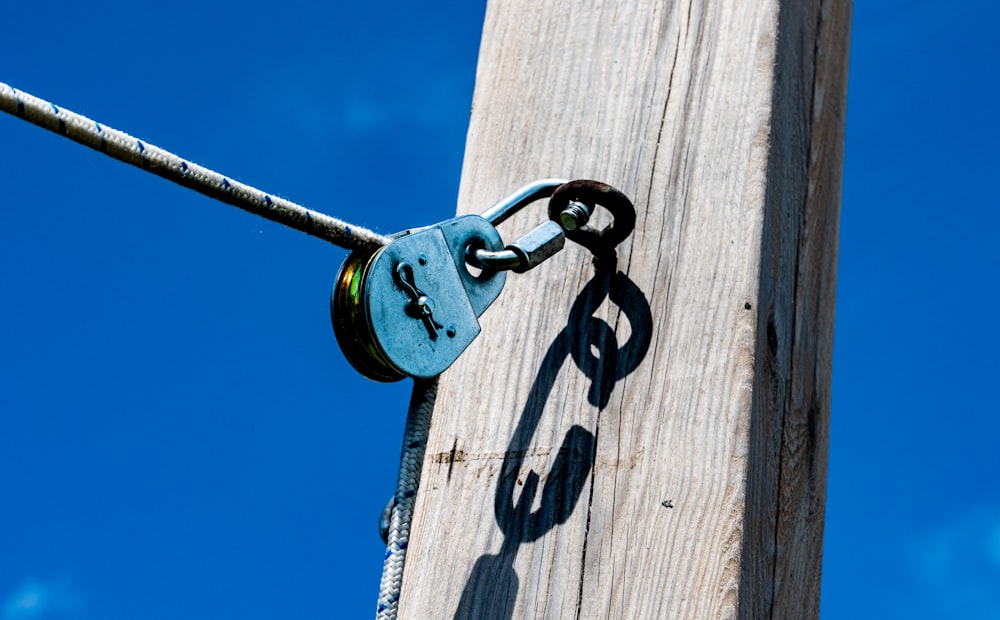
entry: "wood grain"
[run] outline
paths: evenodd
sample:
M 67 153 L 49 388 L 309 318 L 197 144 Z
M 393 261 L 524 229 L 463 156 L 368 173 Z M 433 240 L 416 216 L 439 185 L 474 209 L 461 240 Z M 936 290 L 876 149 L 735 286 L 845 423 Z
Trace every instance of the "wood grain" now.
M 623 618 L 816 617 L 818 610 L 835 279 L 850 3 L 840 0 L 809 1 L 631 2 L 507 0 L 488 3 L 458 212 L 478 212 L 526 181 L 549 176 L 597 179 L 614 185 L 634 199 L 638 215 L 635 233 L 620 246 L 616 269 L 595 266 L 586 250 L 572 245 L 531 273 L 510 276 L 504 293 L 482 318 L 483 334 L 443 377 L 417 501 L 399 618 Z M 545 217 L 541 202 L 500 227 L 511 241 Z

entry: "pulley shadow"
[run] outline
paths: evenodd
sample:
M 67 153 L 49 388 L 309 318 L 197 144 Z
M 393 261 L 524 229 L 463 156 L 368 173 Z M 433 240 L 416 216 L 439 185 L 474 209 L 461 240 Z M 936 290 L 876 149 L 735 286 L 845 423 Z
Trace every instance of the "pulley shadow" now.
M 537 541 L 558 525 L 565 523 L 573 513 L 594 467 L 597 439 L 594 433 L 575 423 L 566 433 L 542 489 L 541 476 L 532 469 L 524 478 L 519 500 L 513 501 L 519 473 L 565 359 L 569 357 L 590 381 L 587 397 L 589 403 L 599 409 L 606 408 L 616 383 L 635 370 L 647 353 L 651 342 L 652 318 L 648 301 L 640 289 L 623 272 L 617 272 L 613 259 L 598 262 L 598 271 L 574 301 L 566 325 L 551 344 L 542 362 L 510 442 L 499 474 L 494 503 L 495 518 L 505 537 L 498 554 L 484 554 L 475 562 L 454 616 L 456 620 L 511 619 L 519 588 L 519 579 L 513 567 L 519 545 Z M 631 336 L 620 349 L 614 331 L 605 321 L 592 316 L 606 298 L 616 304 L 631 326 Z M 539 508 L 531 512 L 540 491 Z M 567 562 L 580 562 L 577 556 Z

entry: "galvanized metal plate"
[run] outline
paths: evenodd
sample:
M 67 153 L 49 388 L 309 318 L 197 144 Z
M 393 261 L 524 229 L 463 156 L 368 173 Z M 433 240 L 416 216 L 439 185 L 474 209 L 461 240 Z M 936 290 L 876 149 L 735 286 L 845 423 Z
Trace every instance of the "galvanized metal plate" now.
M 451 365 L 480 332 L 476 312 L 471 303 L 452 250 L 439 227 L 433 227 L 398 238 L 378 252 L 368 267 L 365 277 L 363 296 L 369 325 L 375 343 L 390 363 L 406 375 L 425 378 L 438 375 Z M 429 306 L 433 312 L 429 318 L 420 313 Z M 401 268 L 406 275 L 400 278 Z M 419 305 L 417 297 L 423 297 Z

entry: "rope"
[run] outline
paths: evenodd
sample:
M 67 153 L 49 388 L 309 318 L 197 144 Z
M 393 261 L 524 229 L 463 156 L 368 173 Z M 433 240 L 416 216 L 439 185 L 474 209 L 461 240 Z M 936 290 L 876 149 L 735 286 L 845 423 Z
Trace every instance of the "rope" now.
M 418 489 L 433 407 L 437 392 L 438 379 L 434 377 L 430 379 L 415 379 L 404 434 L 400 466 L 379 593 L 376 620 L 396 620 L 405 560 L 416 493 Z
M 364 250 L 377 248 L 389 242 L 387 238 L 363 227 L 352 226 L 341 220 L 306 208 L 288 200 L 271 195 L 179 157 L 167 151 L 85 117 L 18 90 L 0 81 L 0 109 L 6 112 L 110 156 L 218 200 L 350 250 Z
M 365 228 L 358 227 L 231 179 L 122 132 L 23 92 L 0 81 L 0 109 L 107 155 L 213 198 L 351 250 L 369 250 L 387 244 L 390 239 Z M 437 377 L 430 379 L 415 379 L 404 435 L 400 466 L 378 600 L 377 620 L 392 620 L 396 618 L 413 511 L 437 388 Z

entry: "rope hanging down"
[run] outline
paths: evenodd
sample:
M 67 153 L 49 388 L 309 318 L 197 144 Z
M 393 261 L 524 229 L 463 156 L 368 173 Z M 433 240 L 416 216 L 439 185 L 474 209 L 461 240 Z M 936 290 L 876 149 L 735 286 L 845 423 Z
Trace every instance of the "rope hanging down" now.
M 388 243 L 389 239 L 365 228 L 350 225 L 345 222 L 228 178 L 216 172 L 185 160 L 169 152 L 26 93 L 0 82 L 0 109 L 117 159 L 231 205 L 354 251 L 372 251 Z M 391 513 L 391 523 L 378 601 L 377 620 L 395 620 L 415 498 L 418 486 L 437 388 L 437 377 L 415 380 L 404 436 L 397 488 Z
M 415 380 L 404 433 L 396 492 L 393 500 L 387 544 L 378 600 L 376 620 L 396 620 L 405 559 L 408 546 L 415 498 L 418 489 L 434 404 L 437 392 L 438 377 Z
M 117 130 L 18 90 L 0 81 L 0 109 L 107 155 L 218 200 L 350 250 L 372 249 L 387 244 L 387 238 L 365 228 L 351 225 L 341 220 L 306 208 L 283 198 L 270 195 L 258 189 L 234 180 Z

